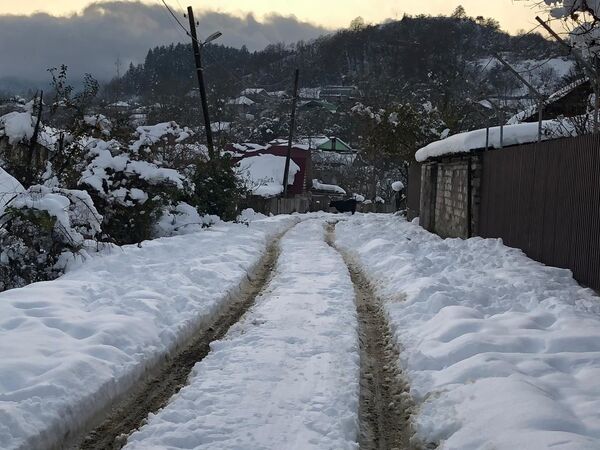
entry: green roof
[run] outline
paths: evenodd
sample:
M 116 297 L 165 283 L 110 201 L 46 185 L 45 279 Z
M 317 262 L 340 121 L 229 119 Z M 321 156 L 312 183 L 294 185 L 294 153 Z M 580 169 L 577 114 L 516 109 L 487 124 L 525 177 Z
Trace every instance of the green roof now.
M 348 152 L 352 152 L 354 150 L 350 146 L 341 140 L 337 138 L 331 138 L 317 147 L 318 149 L 326 151 Z

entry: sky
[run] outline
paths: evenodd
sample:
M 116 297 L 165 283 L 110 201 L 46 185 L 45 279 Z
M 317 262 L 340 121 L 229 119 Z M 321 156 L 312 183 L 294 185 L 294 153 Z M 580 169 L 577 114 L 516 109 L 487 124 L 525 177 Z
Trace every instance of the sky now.
M 521 29 L 527 29 L 533 22 L 534 14 L 527 2 L 511 0 L 329 0 L 215 0 L 211 2 L 192 0 L 167 0 L 174 9 L 182 9 L 190 4 L 200 11 L 208 9 L 237 15 L 252 12 L 259 18 L 271 13 L 286 15 L 294 15 L 299 19 L 330 28 L 346 27 L 356 16 L 361 16 L 368 22 L 376 23 L 392 18 L 401 18 L 403 14 L 450 14 L 460 3 L 471 16 L 493 17 L 500 21 L 503 28 L 513 33 Z M 30 14 L 40 10 L 55 15 L 62 15 L 78 12 L 94 1 L 88 0 L 31 0 L 24 1 L 12 0 L 0 0 L 0 14 Z M 159 0 L 145 1 L 150 4 L 157 4 Z
M 142 3 L 134 0 L 105 0 L 95 3 L 89 0 L 0 0 L 0 68 L 0 88 L 49 79 L 46 69 L 67 64 L 73 77 L 80 77 L 87 71 L 100 80 L 107 80 L 124 71 L 129 62 L 140 63 L 150 48 L 175 42 L 189 42 L 185 34 L 177 25 L 159 0 L 147 0 Z M 236 47 L 245 45 L 251 50 L 259 50 L 271 43 L 306 41 L 338 28 L 347 27 L 354 18 L 362 16 L 367 23 L 380 23 L 390 19 L 399 19 L 405 14 L 449 14 L 461 3 L 469 16 L 492 17 L 499 21 L 503 29 L 513 33 L 523 29 L 531 29 L 536 11 L 522 1 L 504 0 L 219 0 L 213 0 L 214 8 L 210 10 L 202 7 L 211 2 L 192 0 L 167 0 L 184 23 L 183 7 L 191 3 L 195 8 L 200 38 L 218 30 L 224 33 L 218 43 Z

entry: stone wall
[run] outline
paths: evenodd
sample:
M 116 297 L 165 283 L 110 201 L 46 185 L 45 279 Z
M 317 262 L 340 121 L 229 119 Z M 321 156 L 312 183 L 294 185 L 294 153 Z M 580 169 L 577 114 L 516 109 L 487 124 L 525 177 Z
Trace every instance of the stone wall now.
M 438 161 L 425 163 L 422 167 L 420 222 L 425 229 L 434 232 L 442 237 L 466 238 L 476 235 L 478 230 L 481 180 L 481 162 L 479 156 L 458 156 Z

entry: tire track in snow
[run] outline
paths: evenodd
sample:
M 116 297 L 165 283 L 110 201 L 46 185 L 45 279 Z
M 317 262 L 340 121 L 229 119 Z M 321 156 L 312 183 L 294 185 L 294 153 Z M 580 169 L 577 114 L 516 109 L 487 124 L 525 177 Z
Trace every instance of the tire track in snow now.
M 359 414 L 360 428 L 359 445 L 361 450 L 418 450 L 424 447 L 413 438 L 414 432 L 411 421 L 411 416 L 415 407 L 409 392 L 409 386 L 398 367 L 399 355 L 398 349 L 393 343 L 390 327 L 377 297 L 368 281 L 357 264 L 335 245 L 335 228 L 337 221 L 328 224 L 327 242 L 341 254 L 349 270 L 355 288 L 357 312 L 359 320 L 361 373 Z
M 208 327 L 196 333 L 194 337 L 148 379 L 142 383 L 122 401 L 111 409 L 100 424 L 75 444 L 69 445 L 67 449 L 94 450 L 111 450 L 120 449 L 126 444 L 128 436 L 146 422 L 149 413 L 153 413 L 164 407 L 172 397 L 187 384 L 188 377 L 194 365 L 208 355 L 210 348 L 210 343 L 223 338 L 231 326 L 237 323 L 252 306 L 256 299 L 268 284 L 279 256 L 279 243 L 285 232 L 270 244 L 265 255 L 255 270 L 248 278 L 246 285 L 242 287 L 238 296 L 231 301 L 222 314 L 218 315 Z

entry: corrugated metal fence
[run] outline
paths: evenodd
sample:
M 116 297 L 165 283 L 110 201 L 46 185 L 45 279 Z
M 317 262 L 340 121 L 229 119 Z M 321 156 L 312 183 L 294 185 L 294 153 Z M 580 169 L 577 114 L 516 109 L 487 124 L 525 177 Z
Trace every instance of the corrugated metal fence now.
M 419 216 L 421 189 L 421 165 L 414 161 L 409 167 L 407 194 L 407 217 L 410 221 Z
M 593 288 L 600 289 L 600 135 L 587 135 L 581 137 L 548 141 L 543 143 L 512 147 L 483 153 L 483 164 L 479 234 L 483 237 L 501 237 L 506 245 L 522 249 L 531 257 L 548 265 L 571 269 L 576 279 Z

